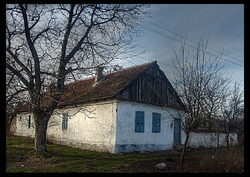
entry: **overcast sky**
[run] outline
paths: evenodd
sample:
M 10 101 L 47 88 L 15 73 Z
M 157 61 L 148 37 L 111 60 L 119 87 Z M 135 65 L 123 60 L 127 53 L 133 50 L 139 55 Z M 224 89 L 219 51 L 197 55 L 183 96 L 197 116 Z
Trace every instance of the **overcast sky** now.
M 156 4 L 151 5 L 152 13 L 152 17 L 142 24 L 144 28 L 144 30 L 140 37 L 137 39 L 141 46 L 145 48 L 147 52 L 139 56 L 126 61 L 124 67 L 146 63 L 152 61 L 157 60 L 160 67 L 165 73 L 170 80 L 172 79 L 170 67 L 171 67 L 172 61 L 171 55 L 173 55 L 173 46 L 177 47 L 180 46 L 180 42 L 181 36 L 185 36 L 187 34 L 188 43 L 195 46 L 195 41 L 197 41 L 197 37 L 204 35 L 206 39 L 209 35 L 209 51 L 214 55 L 219 55 L 223 50 L 223 60 L 227 62 L 223 70 L 232 73 L 234 80 L 241 81 L 242 89 L 244 84 L 244 5 L 238 4 L 208 4 L 210 5 L 202 4 Z

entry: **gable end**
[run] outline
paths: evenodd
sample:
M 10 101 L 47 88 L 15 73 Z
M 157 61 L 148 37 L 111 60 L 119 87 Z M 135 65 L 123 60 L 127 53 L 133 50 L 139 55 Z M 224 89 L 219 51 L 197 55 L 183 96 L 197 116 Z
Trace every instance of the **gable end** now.
M 132 101 L 147 103 L 162 106 L 174 106 L 183 107 L 180 105 L 183 105 L 177 97 L 175 92 L 171 84 L 167 78 L 162 70 L 161 70 L 156 62 L 154 62 L 150 67 L 143 72 L 135 79 L 116 95 L 116 98 L 121 99 Z

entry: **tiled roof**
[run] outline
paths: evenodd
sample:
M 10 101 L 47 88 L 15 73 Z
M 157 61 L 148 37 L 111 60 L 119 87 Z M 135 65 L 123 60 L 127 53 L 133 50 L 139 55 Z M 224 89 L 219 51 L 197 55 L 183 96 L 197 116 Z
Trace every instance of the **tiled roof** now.
M 66 104 L 73 103 L 87 102 L 92 101 L 105 99 L 115 97 L 118 92 L 122 90 L 132 81 L 136 78 L 151 65 L 155 62 L 151 62 L 149 63 L 143 64 L 113 72 L 112 73 L 104 74 L 102 80 L 97 85 L 93 86 L 94 82 L 94 78 L 90 78 L 85 80 L 83 80 L 68 84 L 65 86 L 66 90 L 62 96 L 62 101 L 66 100 Z M 63 105 L 64 103 L 60 104 Z
M 157 61 L 147 63 L 140 65 L 134 66 L 120 70 L 105 74 L 103 74 L 103 78 L 99 83 L 94 86 L 93 87 L 95 78 L 94 77 L 78 81 L 71 83 L 65 85 L 65 91 L 62 96 L 60 102 L 58 103 L 58 107 L 73 104 L 80 103 L 84 103 L 111 98 L 113 98 L 122 90 L 141 74 L 142 72 L 146 70 Z M 26 111 L 31 107 L 27 104 L 15 111 L 20 112 Z M 46 106 L 49 102 L 48 98 L 45 99 L 43 104 Z

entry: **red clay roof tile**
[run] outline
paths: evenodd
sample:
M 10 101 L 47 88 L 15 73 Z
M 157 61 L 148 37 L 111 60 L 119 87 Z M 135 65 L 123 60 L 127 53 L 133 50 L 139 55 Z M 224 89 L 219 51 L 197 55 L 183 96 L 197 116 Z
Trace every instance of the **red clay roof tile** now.
M 113 98 L 122 90 L 135 79 L 144 71 L 149 68 L 152 64 L 156 63 L 155 61 L 153 62 L 147 63 L 140 65 L 134 66 L 120 70 L 105 74 L 104 74 L 102 79 L 99 83 L 94 86 L 94 77 L 70 83 L 65 85 L 65 90 L 58 105 L 58 107 L 72 104 L 83 103 L 111 98 Z M 30 110 L 30 104 L 27 103 L 21 107 L 16 110 L 16 112 L 21 112 Z M 46 107 L 50 102 L 49 98 L 45 98 L 43 104 Z

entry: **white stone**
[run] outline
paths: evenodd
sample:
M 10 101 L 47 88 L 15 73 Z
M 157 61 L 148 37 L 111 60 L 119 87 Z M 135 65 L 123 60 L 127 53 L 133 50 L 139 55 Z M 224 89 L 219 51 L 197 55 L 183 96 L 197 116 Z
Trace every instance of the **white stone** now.
M 160 163 L 156 165 L 155 168 L 162 170 L 166 168 L 167 165 L 164 163 Z

